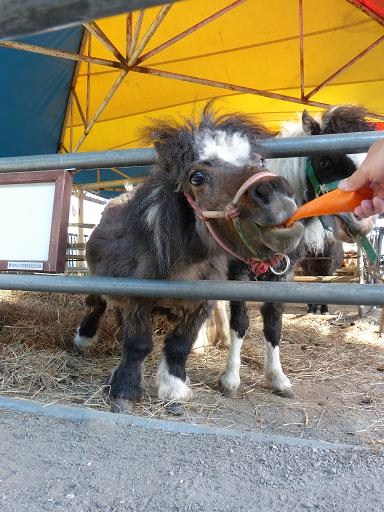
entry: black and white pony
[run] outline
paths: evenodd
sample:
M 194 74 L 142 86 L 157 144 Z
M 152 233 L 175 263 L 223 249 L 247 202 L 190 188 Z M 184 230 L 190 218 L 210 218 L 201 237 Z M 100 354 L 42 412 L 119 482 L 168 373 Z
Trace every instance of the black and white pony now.
M 374 225 L 375 216 L 370 220 L 359 221 L 353 214 L 320 218 L 326 233 L 323 250 L 319 251 L 308 251 L 301 265 L 306 275 L 332 275 L 342 264 L 344 257 L 343 242 L 352 243 L 356 242 L 356 235 L 364 236 L 370 232 Z M 366 154 L 339 155 L 332 155 L 313 157 L 307 163 L 307 195 L 306 199 L 310 200 L 336 187 L 339 181 L 349 176 L 355 171 L 365 158 Z M 304 132 L 308 135 L 331 134 L 370 131 L 375 129 L 374 124 L 366 120 L 367 111 L 360 106 L 348 105 L 327 110 L 319 121 L 303 111 L 302 122 Z M 316 313 L 319 309 L 321 314 L 328 314 L 328 304 L 308 304 L 308 313 Z
M 155 146 L 159 161 L 152 174 L 129 201 L 123 196 L 110 202 L 87 243 L 86 256 L 91 275 L 156 279 L 226 279 L 228 270 L 228 255 L 214 238 L 233 254 L 255 271 L 286 264 L 277 253 L 294 254 L 298 249 L 305 230 L 300 222 L 287 229 L 283 224 L 297 209 L 292 188 L 285 179 L 264 171 L 257 139 L 272 136 L 265 128 L 238 114 L 215 117 L 208 107 L 197 124 L 191 121 L 181 124 L 161 122 L 147 130 L 148 138 Z M 142 393 L 142 368 L 145 358 L 152 349 L 152 314 L 158 311 L 172 312 L 177 319 L 174 330 L 165 336 L 163 357 L 157 372 L 158 397 L 164 401 L 183 402 L 191 397 L 185 370 L 186 361 L 199 330 L 210 314 L 213 302 L 205 300 L 167 300 L 154 298 L 110 297 L 111 301 L 120 308 L 123 326 L 122 354 L 120 363 L 112 373 L 109 384 L 112 409 L 116 411 L 130 410 L 132 401 L 139 399 Z M 75 344 L 82 349 L 96 342 L 98 325 L 106 304 L 105 298 L 90 295 L 87 299 L 88 310 L 75 336 Z M 232 345 L 245 336 L 246 322 L 237 303 L 233 303 L 231 317 Z M 273 373 L 275 366 L 274 345 L 266 345 L 267 374 Z M 230 265 L 229 278 L 240 279 L 244 269 L 239 272 L 235 265 Z M 266 305 L 266 314 L 271 325 L 276 326 Z M 272 388 L 279 391 L 282 386 L 271 379 Z
M 314 198 L 319 191 L 315 190 L 313 175 L 319 184 L 326 185 L 351 175 L 366 155 L 339 155 L 326 154 L 310 158 L 304 157 L 271 159 L 266 162 L 267 168 L 288 180 L 295 193 L 296 201 L 300 205 Z M 303 242 L 300 246 L 303 252 L 297 251 L 291 257 L 291 270 L 283 276 L 277 276 L 269 271 L 256 279 L 266 281 L 286 280 L 292 277 L 295 265 L 299 263 L 305 255 L 320 255 L 332 245 L 335 240 L 350 242 L 358 235 L 365 235 L 370 232 L 374 225 L 374 219 L 358 219 L 352 213 L 323 218 L 314 217 L 306 220 Z M 366 120 L 366 111 L 363 107 L 346 105 L 326 110 L 318 122 L 304 110 L 301 122 L 286 123 L 283 127 L 280 137 L 315 135 L 372 130 L 374 126 Z M 279 346 L 281 337 L 283 305 L 278 303 L 265 303 L 261 308 L 265 348 L 264 372 L 267 383 L 274 391 L 285 397 L 293 396 L 290 381 L 283 371 L 280 363 Z M 227 396 L 235 396 L 240 382 L 241 349 L 245 333 L 249 322 L 245 303 L 232 304 L 231 329 L 231 343 L 225 371 L 220 377 L 221 386 Z M 243 267 L 243 279 L 248 271 L 240 262 L 232 261 L 232 267 Z M 233 274 L 230 267 L 230 279 L 237 279 L 241 273 L 239 269 Z M 236 317 L 241 318 L 241 327 L 235 326 L 232 319 Z
M 313 252 L 308 252 L 305 257 L 300 263 L 300 266 L 305 276 L 332 276 L 342 265 L 344 258 L 344 248 L 343 243 L 332 236 L 328 236 L 324 242 L 324 246 L 321 251 Z M 311 314 L 315 314 L 318 312 L 323 315 L 328 314 L 329 312 L 328 304 L 320 304 L 315 303 L 307 305 L 307 313 Z

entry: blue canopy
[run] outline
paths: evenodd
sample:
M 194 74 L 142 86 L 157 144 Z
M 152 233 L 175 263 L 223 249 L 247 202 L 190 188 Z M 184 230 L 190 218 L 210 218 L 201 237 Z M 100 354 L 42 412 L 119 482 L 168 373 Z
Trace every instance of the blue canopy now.
M 0 98 L 2 121 L 0 125 L 0 157 L 19 156 L 58 153 L 62 131 L 76 63 L 75 61 L 2 47 L 0 51 L 0 67 L 2 71 L 2 79 L 0 83 Z M 83 27 L 76 27 L 23 38 L 18 41 L 33 45 L 58 49 L 78 54 L 83 35 Z M 94 183 L 98 181 L 109 181 L 121 180 L 124 174 L 134 178 L 148 175 L 148 167 L 136 167 L 127 169 L 96 169 L 74 172 L 74 184 Z M 101 191 L 104 197 L 116 196 L 116 192 Z

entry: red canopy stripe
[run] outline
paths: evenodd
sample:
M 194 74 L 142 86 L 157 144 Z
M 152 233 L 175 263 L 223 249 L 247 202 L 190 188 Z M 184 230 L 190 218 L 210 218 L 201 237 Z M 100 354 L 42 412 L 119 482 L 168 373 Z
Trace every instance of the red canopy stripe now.
M 377 16 L 384 20 L 384 0 L 354 0 L 355 5 L 356 4 L 360 4 L 362 8 L 366 11 L 370 11 Z

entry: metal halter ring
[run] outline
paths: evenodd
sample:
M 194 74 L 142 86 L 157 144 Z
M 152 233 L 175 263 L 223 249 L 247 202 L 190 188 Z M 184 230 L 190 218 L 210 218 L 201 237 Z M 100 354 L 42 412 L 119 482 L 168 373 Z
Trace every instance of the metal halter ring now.
M 269 270 L 274 274 L 277 275 L 282 275 L 286 273 L 289 269 L 291 264 L 289 256 L 285 254 L 280 253 L 276 253 L 275 256 L 282 256 L 282 259 L 284 259 L 286 263 L 285 267 L 282 271 L 278 271 L 272 266 L 271 265 Z M 281 261 L 278 263 L 279 266 L 282 260 Z

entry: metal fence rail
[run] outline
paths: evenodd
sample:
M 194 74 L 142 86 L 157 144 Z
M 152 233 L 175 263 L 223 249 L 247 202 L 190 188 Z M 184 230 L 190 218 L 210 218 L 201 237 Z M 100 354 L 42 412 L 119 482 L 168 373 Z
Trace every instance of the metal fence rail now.
M 151 148 L 77 153 L 0 158 L 0 173 L 10 172 L 61 169 L 82 169 L 139 166 L 151 165 L 157 161 L 155 150 Z M 260 140 L 260 151 L 268 157 L 281 157 L 304 156 L 328 153 L 357 153 L 366 152 L 372 143 L 384 138 L 384 131 L 375 131 L 371 132 L 362 132 L 326 135 Z
M 384 304 L 384 287 L 379 285 L 334 284 L 308 283 L 298 283 L 286 282 L 282 283 L 264 282 L 202 281 L 170 281 L 124 278 L 94 277 L 82 277 L 27 275 L 0 274 L 0 289 L 7 289 L 31 291 L 45 291 L 49 292 L 98 294 L 109 295 L 124 295 L 136 297 L 157 297 L 187 299 L 211 299 L 242 300 L 266 302 L 325 303 L 353 305 L 379 305 Z
M 384 305 L 384 287 L 377 285 L 302 283 L 287 282 L 283 284 L 263 282 L 170 281 L 129 279 L 100 277 L 78 277 L 0 274 L 0 289 L 6 289 L 71 293 L 91 293 L 109 295 L 123 295 L 141 297 L 159 297 L 189 299 L 217 299 L 277 302 L 324 303 L 354 305 Z M 130 150 L 58 155 L 43 155 L 0 159 L 0 172 L 44 170 L 51 169 L 105 167 L 153 164 L 156 160 L 155 150 L 146 148 Z M 264 140 L 260 142 L 260 146 L 269 157 L 283 157 L 333 153 L 356 153 L 366 151 L 373 142 L 384 138 L 384 131 L 331 135 Z

